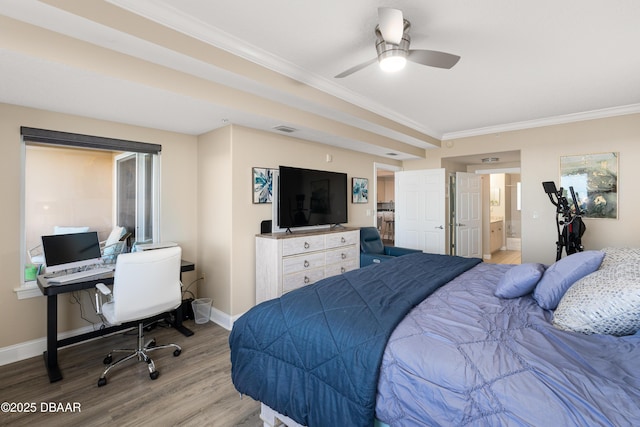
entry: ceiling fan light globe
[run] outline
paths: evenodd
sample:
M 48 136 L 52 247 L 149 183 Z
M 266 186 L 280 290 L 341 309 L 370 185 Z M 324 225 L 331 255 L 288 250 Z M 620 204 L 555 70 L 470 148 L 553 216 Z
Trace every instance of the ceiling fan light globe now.
M 380 59 L 379 64 L 382 71 L 391 73 L 392 72 L 396 72 L 402 70 L 406 65 L 406 57 L 397 55 L 395 56 L 387 56 Z

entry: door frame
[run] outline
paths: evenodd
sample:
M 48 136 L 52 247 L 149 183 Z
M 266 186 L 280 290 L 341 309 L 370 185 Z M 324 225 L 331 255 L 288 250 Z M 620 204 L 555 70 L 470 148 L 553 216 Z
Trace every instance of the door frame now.
M 375 162 L 373 164 L 373 185 L 374 207 L 372 217 L 372 225 L 377 228 L 377 207 L 378 199 L 377 201 L 378 191 L 378 180 L 377 178 L 378 174 L 378 170 L 383 170 L 393 172 L 401 171 L 404 169 L 400 166 L 393 165 Z

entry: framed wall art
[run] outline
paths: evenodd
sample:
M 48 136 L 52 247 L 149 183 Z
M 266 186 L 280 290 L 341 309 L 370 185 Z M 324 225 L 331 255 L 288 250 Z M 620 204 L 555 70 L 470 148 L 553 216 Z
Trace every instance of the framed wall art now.
M 619 153 L 613 152 L 566 156 L 560 156 L 560 185 L 564 190 L 568 202 L 573 208 L 573 200 L 569 188 L 573 187 L 576 198 L 585 218 L 601 218 L 618 219 L 618 165 Z
M 352 203 L 368 203 L 368 178 L 352 178 Z
M 253 196 L 253 203 L 256 204 L 272 203 L 273 190 L 273 173 L 274 169 L 269 168 L 253 167 L 252 170 Z

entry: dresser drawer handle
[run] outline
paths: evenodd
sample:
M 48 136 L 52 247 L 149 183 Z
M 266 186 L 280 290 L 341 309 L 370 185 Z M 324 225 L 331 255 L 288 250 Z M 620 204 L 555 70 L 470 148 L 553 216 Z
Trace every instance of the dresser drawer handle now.
M 311 281 L 310 280 L 309 277 L 305 276 L 304 279 L 304 283 L 307 284 Z
M 308 260 L 304 260 L 304 266 L 305 268 L 309 267 L 310 263 L 309 264 Z
M 304 243 L 304 248 L 307 249 L 310 247 L 309 243 L 307 242 Z
M 343 237 L 341 237 L 341 243 L 345 243 L 346 241 L 347 240 Z
M 347 254 L 343 253 L 341 253 L 341 257 L 343 260 L 347 258 Z
M 341 273 L 345 273 L 346 272 L 346 268 L 345 267 L 341 267 Z

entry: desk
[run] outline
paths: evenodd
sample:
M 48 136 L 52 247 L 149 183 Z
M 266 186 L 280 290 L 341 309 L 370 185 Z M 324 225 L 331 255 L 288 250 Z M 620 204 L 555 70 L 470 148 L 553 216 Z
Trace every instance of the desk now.
M 86 340 L 94 338 L 128 328 L 137 326 L 138 322 L 130 322 L 119 325 L 113 326 L 60 340 L 57 339 L 57 318 L 58 314 L 57 295 L 77 291 L 94 288 L 97 283 L 103 283 L 107 285 L 113 284 L 114 278 L 113 271 L 102 275 L 85 278 L 63 284 L 48 284 L 44 275 L 38 275 L 37 284 L 41 291 L 47 298 L 47 349 L 43 355 L 50 382 L 55 382 L 62 379 L 62 375 L 58 365 L 57 349 Z M 176 311 L 174 327 L 186 336 L 194 335 L 192 331 L 182 325 L 182 305 Z M 182 260 L 181 265 L 181 272 L 193 271 L 195 267 L 194 263 Z

